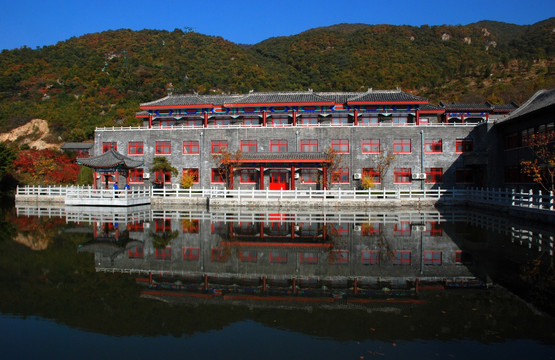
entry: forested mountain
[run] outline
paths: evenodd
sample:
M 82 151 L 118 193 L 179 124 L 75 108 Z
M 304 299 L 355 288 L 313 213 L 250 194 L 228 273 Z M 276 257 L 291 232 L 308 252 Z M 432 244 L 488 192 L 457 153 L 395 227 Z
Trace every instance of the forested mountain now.
M 168 91 L 208 93 L 243 93 L 249 91 L 295 90 L 336 91 L 364 91 L 368 88 L 381 89 L 401 88 L 416 95 L 429 97 L 432 103 L 457 101 L 472 102 L 523 102 L 537 89 L 555 87 L 555 17 L 535 24 L 524 26 L 488 21 L 462 26 L 407 26 L 344 24 L 310 30 L 294 36 L 271 38 L 254 45 L 238 45 L 220 38 L 176 29 L 172 32 L 153 30 L 132 31 L 127 29 L 84 35 L 50 46 L 34 49 L 25 47 L 0 52 L 0 131 L 6 131 L 34 118 L 46 118 L 57 137 L 52 141 L 79 141 L 92 138 L 95 126 L 134 125 L 138 123 L 134 116 L 140 102 L 146 102 L 166 95 Z

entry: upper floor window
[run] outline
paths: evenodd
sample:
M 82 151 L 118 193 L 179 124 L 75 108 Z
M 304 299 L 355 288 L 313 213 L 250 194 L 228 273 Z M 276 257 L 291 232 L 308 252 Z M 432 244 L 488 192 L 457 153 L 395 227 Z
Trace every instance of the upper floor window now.
M 393 152 L 396 153 L 411 153 L 411 139 L 394 139 L 393 144 Z
M 349 251 L 347 250 L 332 250 L 330 253 L 330 263 L 333 264 L 348 264 L 349 262 Z
M 317 264 L 318 262 L 318 253 L 314 252 L 301 252 L 300 257 L 300 262 L 303 264 Z
M 257 152 L 257 141 L 255 140 L 242 140 L 240 145 L 241 151 L 246 153 L 249 152 Z
M 260 124 L 259 119 L 257 116 L 256 118 L 250 117 L 247 117 L 243 118 L 243 125 L 246 126 L 257 126 Z
M 270 143 L 270 152 L 287 152 L 288 150 L 288 144 L 287 140 L 271 140 Z
M 380 151 L 380 140 L 378 139 L 369 139 L 367 140 L 362 140 L 362 153 L 379 153 Z
M 406 116 L 394 116 L 393 115 L 392 120 L 393 125 L 401 126 L 403 125 L 407 125 L 408 121 L 408 117 Z
M 199 141 L 183 141 L 183 155 L 199 154 Z
M 300 177 L 301 183 L 317 183 L 319 174 L 318 169 L 301 169 L 300 172 Z
M 426 153 L 441 153 L 442 151 L 442 139 L 426 139 L 425 142 L 424 148 Z
M 257 181 L 257 174 L 258 174 L 257 170 L 253 169 L 241 169 L 240 172 L 240 182 L 243 183 L 256 183 Z
M 287 263 L 288 258 L 288 254 L 286 252 L 282 252 L 272 251 L 270 254 L 270 263 L 274 263 L 283 264 Z
M 459 153 L 469 152 L 473 151 L 473 140 L 471 139 L 456 139 L 456 152 Z
M 113 150 L 117 151 L 117 142 L 103 142 L 102 152 L 104 153 L 110 149 L 115 149 Z
M 215 154 L 220 153 L 224 152 L 222 151 L 227 151 L 228 146 L 228 142 L 225 140 L 213 140 L 211 143 L 211 153 Z
M 362 250 L 361 259 L 362 264 L 365 265 L 378 264 L 379 262 L 379 256 L 380 254 L 378 250 Z
M 424 265 L 441 265 L 442 263 L 442 252 L 440 251 L 436 251 L 426 250 L 428 251 L 424 251 Z
M 271 119 L 271 125 L 274 126 L 284 126 L 288 125 L 289 121 L 288 117 L 274 116 L 272 116 Z
M 215 121 L 214 122 L 216 127 L 226 127 L 230 125 L 230 119 L 215 119 Z
M 348 125 L 348 118 L 345 116 L 339 116 L 335 115 L 337 116 L 333 116 L 331 120 L 331 125 L 334 126 L 344 126 Z
M 225 181 L 225 179 L 221 172 L 220 173 L 219 169 L 213 169 L 215 168 L 211 169 L 211 182 L 214 183 L 224 183 Z
M 335 140 L 331 140 L 331 144 L 330 145 L 332 149 L 339 153 L 349 153 L 349 140 L 343 139 L 339 140 L 337 139 L 333 139 Z
M 411 261 L 411 251 L 406 250 L 403 250 L 399 251 L 393 251 L 393 264 L 396 265 L 410 265 Z
M 316 115 L 304 115 L 304 114 L 299 118 L 297 119 L 297 123 L 302 126 L 317 126 L 319 122 L 318 120 L 318 116 Z
M 203 127 L 203 120 L 201 119 L 188 119 L 185 121 L 185 125 L 188 127 Z
M 359 125 L 364 126 L 378 126 L 379 124 L 379 119 L 378 115 L 363 115 L 363 116 L 359 118 L 358 123 Z
M 190 261 L 194 261 L 199 259 L 199 248 L 197 247 L 183 247 L 183 260 Z
M 300 145 L 301 152 L 318 152 L 318 140 L 301 140 Z
M 132 141 L 128 143 L 128 154 L 131 155 L 140 155 L 144 154 L 144 145 L 142 141 Z
M 155 153 L 156 155 L 171 154 L 171 141 L 156 141 L 155 144 Z

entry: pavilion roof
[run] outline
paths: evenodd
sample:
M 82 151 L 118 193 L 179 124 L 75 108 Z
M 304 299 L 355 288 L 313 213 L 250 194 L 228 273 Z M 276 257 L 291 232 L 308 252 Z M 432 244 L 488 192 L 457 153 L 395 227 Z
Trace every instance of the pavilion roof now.
M 110 149 L 103 154 L 98 156 L 86 158 L 78 158 L 77 161 L 78 164 L 97 169 L 120 168 L 136 168 L 144 164 L 144 160 L 138 160 L 132 159 L 123 155 L 119 153 L 113 149 Z

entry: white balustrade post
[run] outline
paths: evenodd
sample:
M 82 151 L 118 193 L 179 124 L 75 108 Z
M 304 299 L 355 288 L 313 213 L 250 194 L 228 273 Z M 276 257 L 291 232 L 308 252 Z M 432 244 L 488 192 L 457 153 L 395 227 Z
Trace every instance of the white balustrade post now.
M 538 190 L 538 194 L 536 198 L 537 198 L 538 209 L 541 209 L 542 207 L 543 200 L 542 197 L 542 191 L 540 190 Z
M 513 189 L 515 188 L 511 189 L 511 206 L 515 206 L 515 189 Z
M 549 196 L 550 196 L 549 201 L 549 209 L 550 211 L 554 210 L 554 195 L 553 191 L 550 191 Z
M 532 204 L 533 195 L 533 191 L 534 190 L 530 189 L 528 195 L 528 207 L 530 208 Z

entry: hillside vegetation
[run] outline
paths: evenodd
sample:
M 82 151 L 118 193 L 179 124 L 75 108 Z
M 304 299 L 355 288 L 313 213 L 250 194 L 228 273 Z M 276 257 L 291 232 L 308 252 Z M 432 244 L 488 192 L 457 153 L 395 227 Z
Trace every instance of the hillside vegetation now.
M 34 49 L 25 47 L 0 52 L 0 132 L 5 132 L 36 118 L 48 120 L 53 141 L 80 141 L 92 138 L 96 126 L 135 125 L 139 122 L 134 116 L 140 103 L 163 97 L 169 92 L 226 93 L 244 93 L 249 91 L 304 90 L 311 88 L 317 91 L 364 91 L 369 88 L 382 89 L 401 88 L 416 95 L 428 97 L 433 104 L 440 101 L 481 102 L 488 100 L 498 103 L 512 101 L 523 102 L 537 90 L 555 86 L 554 67 L 555 17 L 535 24 L 524 26 L 488 21 L 462 26 L 406 26 L 343 24 L 310 30 L 294 36 L 271 38 L 254 45 L 238 45 L 220 38 L 182 30 L 166 31 L 150 30 L 134 31 L 125 29 L 85 35 L 50 46 Z

